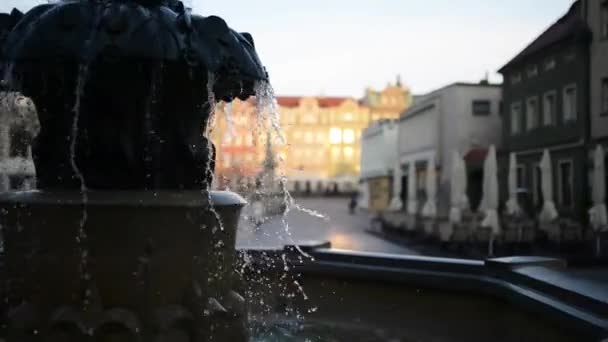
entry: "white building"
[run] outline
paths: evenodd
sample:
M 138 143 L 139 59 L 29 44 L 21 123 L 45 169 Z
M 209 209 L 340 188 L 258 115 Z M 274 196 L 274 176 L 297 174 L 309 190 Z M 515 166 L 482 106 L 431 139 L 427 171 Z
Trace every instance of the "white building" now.
M 481 192 L 481 165 L 474 165 L 485 157 L 484 151 L 492 144 L 498 147 L 501 140 L 501 121 L 500 117 L 501 95 L 500 85 L 489 84 L 485 81 L 478 84 L 455 83 L 434 91 L 419 98 L 414 105 L 401 115 L 398 126 L 398 156 L 403 172 L 403 181 L 401 181 L 401 198 L 407 197 L 408 176 L 408 168 L 414 167 L 416 171 L 416 184 L 419 209 L 425 201 L 426 170 L 429 160 L 434 159 L 437 167 L 438 191 L 437 200 L 438 214 L 446 217 L 449 209 L 449 185 L 453 152 L 457 151 L 466 158 L 471 157 L 469 168 L 469 193 L 473 198 L 471 202 L 475 203 L 476 192 Z
M 35 188 L 35 168 L 32 159 L 31 143 L 39 130 L 39 125 L 35 109 L 32 102 L 28 99 L 15 93 L 8 93 L 4 92 L 0 94 L 0 191 L 21 190 L 27 190 Z
M 385 119 L 385 120 L 376 121 L 363 131 L 362 135 L 361 150 L 361 179 L 360 190 L 361 196 L 359 201 L 359 205 L 364 208 L 382 209 L 387 206 L 391 196 L 390 189 L 392 171 L 397 160 L 397 136 L 398 126 L 396 120 Z

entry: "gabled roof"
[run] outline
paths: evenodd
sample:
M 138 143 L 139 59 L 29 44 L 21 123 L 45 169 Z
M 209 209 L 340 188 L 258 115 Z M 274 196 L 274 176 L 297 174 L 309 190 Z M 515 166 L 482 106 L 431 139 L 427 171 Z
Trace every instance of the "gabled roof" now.
M 572 5 L 566 14 L 560 18 L 510 61 L 499 70 L 502 74 L 508 67 L 521 62 L 529 57 L 538 53 L 549 47 L 566 40 L 580 38 L 590 35 L 590 31 L 583 17 L 581 0 L 577 0 Z

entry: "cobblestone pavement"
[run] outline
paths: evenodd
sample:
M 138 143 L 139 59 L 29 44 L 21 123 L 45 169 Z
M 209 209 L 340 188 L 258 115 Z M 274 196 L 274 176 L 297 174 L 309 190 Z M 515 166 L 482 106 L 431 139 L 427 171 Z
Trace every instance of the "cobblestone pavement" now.
M 360 211 L 353 215 L 348 214 L 348 198 L 302 198 L 295 201 L 303 209 L 317 212 L 326 218 L 320 218 L 301 210 L 294 209 L 288 213 L 284 221 L 282 217 L 276 217 L 269 220 L 256 229 L 254 225 L 246 217 L 251 214 L 251 207 L 245 208 L 237 236 L 237 248 L 279 248 L 285 245 L 294 244 L 305 244 L 312 241 L 322 241 L 327 240 L 331 242 L 332 248 L 360 251 L 405 254 L 420 254 L 414 250 L 366 232 L 370 225 L 370 218 L 368 214 Z

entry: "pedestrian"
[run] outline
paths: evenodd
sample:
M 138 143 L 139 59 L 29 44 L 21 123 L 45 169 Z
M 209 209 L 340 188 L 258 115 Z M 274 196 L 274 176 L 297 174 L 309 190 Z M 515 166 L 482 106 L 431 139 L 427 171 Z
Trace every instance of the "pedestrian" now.
M 354 216 L 357 205 L 357 194 L 353 194 L 351 197 L 349 204 L 349 211 L 352 216 L 353 214 Z

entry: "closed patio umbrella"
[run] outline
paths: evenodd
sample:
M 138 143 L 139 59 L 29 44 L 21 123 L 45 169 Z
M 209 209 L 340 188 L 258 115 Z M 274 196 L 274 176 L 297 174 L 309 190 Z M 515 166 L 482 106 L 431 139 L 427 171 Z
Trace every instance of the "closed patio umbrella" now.
M 494 238 L 500 233 L 501 229 L 498 215 L 499 195 L 497 169 L 497 164 L 495 147 L 492 145 L 489 150 L 484 163 L 483 192 L 484 216 L 481 226 L 486 227 L 491 229 L 491 235 L 489 243 L 489 255 L 493 255 L 493 246 Z
M 409 166 L 408 171 L 408 189 L 407 210 L 408 214 L 412 215 L 416 215 L 418 210 L 417 192 L 416 171 L 415 165 L 412 161 Z
M 462 222 L 462 210 L 466 210 L 468 207 L 468 199 L 466 194 L 467 182 L 467 175 L 465 162 L 456 150 L 453 155 L 450 186 L 451 202 L 451 206 L 449 218 L 451 223 L 458 224 Z
M 522 210 L 518 202 L 517 195 L 517 164 L 516 157 L 515 153 L 510 153 L 509 162 L 508 187 L 508 192 L 509 196 L 508 200 L 506 204 L 506 210 L 508 215 L 515 216 L 520 214 Z
M 392 193 L 393 193 L 391 201 L 389 207 L 392 210 L 398 211 L 402 209 L 403 205 L 401 198 L 402 178 L 403 173 L 401 167 L 400 163 L 397 163 L 394 168 L 393 175 L 393 189 Z
M 427 166 L 426 179 L 426 189 L 427 199 L 425 204 L 422 210 L 422 216 L 429 218 L 435 218 L 437 214 L 436 199 L 437 192 L 436 175 L 436 170 L 434 157 L 429 159 Z
M 548 150 L 544 150 L 540 164 L 541 174 L 541 189 L 544 201 L 542 209 L 539 215 L 539 220 L 544 223 L 551 222 L 557 219 L 559 215 L 556 208 L 553 198 L 553 178 L 551 158 Z
M 598 256 L 601 254 L 600 237 L 599 233 L 608 230 L 608 216 L 605 202 L 606 198 L 605 169 L 605 154 L 602 146 L 598 145 L 594 152 L 594 168 L 592 181 L 592 194 L 593 206 L 589 211 L 591 226 L 596 234 L 596 253 Z

